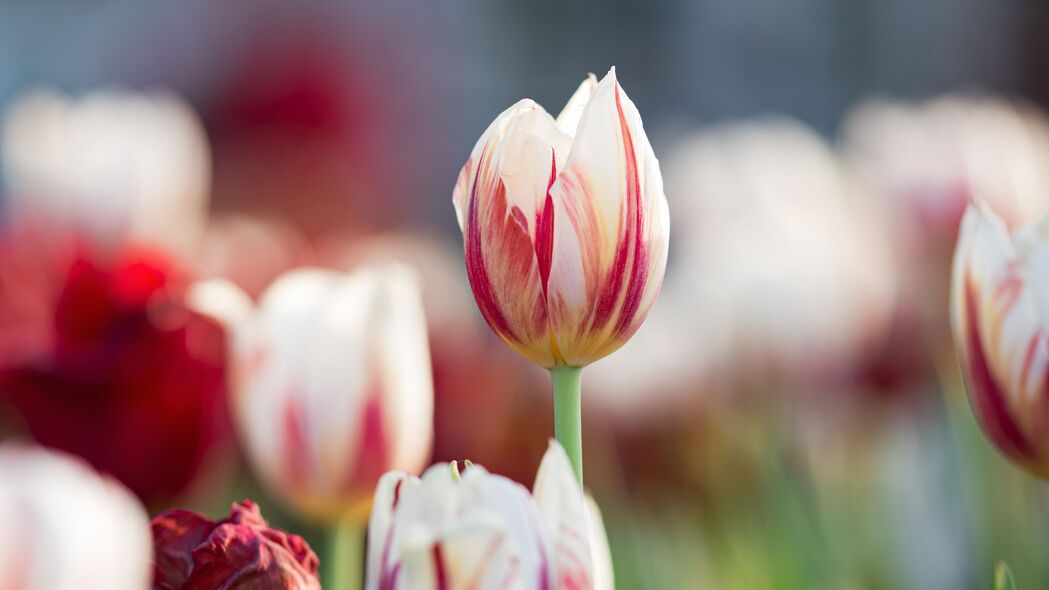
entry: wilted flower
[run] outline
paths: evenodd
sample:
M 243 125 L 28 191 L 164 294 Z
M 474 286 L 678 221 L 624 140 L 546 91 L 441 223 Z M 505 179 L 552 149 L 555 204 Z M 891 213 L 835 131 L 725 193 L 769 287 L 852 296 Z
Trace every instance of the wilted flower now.
M 235 363 L 233 407 L 243 443 L 261 479 L 304 515 L 329 522 L 351 515 L 366 516 L 373 489 L 381 474 L 390 469 L 420 471 L 428 457 L 432 441 L 433 388 L 425 320 L 416 283 L 409 268 L 393 264 L 365 267 L 351 274 L 319 269 L 300 269 L 282 276 L 263 295 L 255 308 L 243 293 L 228 283 L 203 283 L 195 289 L 193 298 L 197 307 L 227 320 L 233 331 Z
M 952 288 L 952 320 L 956 345 L 966 378 L 969 397 L 975 415 L 987 435 L 1000 450 L 1027 469 L 1043 477 L 1049 477 L 1049 396 L 1047 392 L 1049 369 L 1049 326 L 1045 315 L 1049 301 L 1049 224 L 1049 218 L 1044 218 L 1036 224 L 1010 234 L 1004 222 L 984 203 L 975 203 L 965 212 L 954 262 Z
M 69 456 L 37 448 L 5 444 L 0 447 L 0 586 L 6 590 L 79 590 L 87 588 L 114 590 L 142 590 L 148 586 L 150 573 L 150 548 L 148 518 L 144 510 L 132 495 L 116 482 L 100 476 L 79 460 Z
M 255 504 L 248 499 L 233 505 L 227 518 L 213 521 L 198 513 L 185 510 L 172 510 L 159 515 L 152 520 L 152 528 L 155 566 L 153 590 L 211 590 L 219 588 L 230 590 L 321 590 L 318 574 L 319 559 L 302 538 L 270 527 Z
M 33 349 L 0 360 L 0 403 L 14 409 L 15 423 L 41 444 L 82 456 L 98 470 L 116 477 L 147 502 L 166 500 L 186 489 L 229 433 L 224 401 L 225 350 L 222 329 L 215 321 L 186 309 L 181 298 L 185 280 L 179 268 L 163 254 L 142 250 L 123 250 L 112 258 L 84 248 L 52 269 L 58 282 L 35 295 L 45 299 L 50 317 Z M 19 284 L 8 284 L 5 289 L 19 289 Z
M 53 233 L 64 229 L 110 246 L 130 240 L 184 252 L 193 247 L 204 223 L 210 186 L 210 155 L 204 129 L 190 107 L 177 97 L 162 93 L 140 94 L 100 90 L 76 100 L 43 90 L 23 95 L 5 110 L 3 137 L 3 165 L 10 211 L 16 223 L 40 223 Z
M 613 68 L 600 83 L 592 76 L 583 82 L 556 120 L 532 100 L 522 100 L 498 116 L 478 141 L 455 186 L 453 200 L 463 237 L 468 276 L 480 311 L 492 329 L 518 353 L 546 368 L 562 365 L 579 368 L 605 356 L 622 346 L 642 324 L 657 296 L 665 272 L 670 221 L 659 168 L 636 108 L 620 87 Z
M 470 464 L 460 476 L 455 464 L 438 464 L 428 469 L 421 479 L 400 472 L 386 473 L 378 485 L 369 528 L 366 590 L 473 588 L 480 590 L 508 588 L 532 589 L 612 589 L 611 560 L 596 504 L 584 496 L 563 448 L 552 442 L 538 470 L 533 495 L 519 484 Z

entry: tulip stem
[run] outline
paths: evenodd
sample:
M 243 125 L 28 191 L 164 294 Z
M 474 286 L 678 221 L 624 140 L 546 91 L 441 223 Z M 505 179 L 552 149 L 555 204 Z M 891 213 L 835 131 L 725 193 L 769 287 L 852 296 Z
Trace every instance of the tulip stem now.
M 551 369 L 554 398 L 554 410 L 555 436 L 566 452 L 571 462 L 577 478 L 581 486 L 583 481 L 582 461 L 581 412 L 581 367 L 571 367 L 558 365 Z
M 364 529 L 352 518 L 347 518 L 335 526 L 329 531 L 327 562 L 320 565 L 325 573 L 323 586 L 324 590 L 360 590 L 363 585 L 363 578 L 362 574 L 364 555 Z

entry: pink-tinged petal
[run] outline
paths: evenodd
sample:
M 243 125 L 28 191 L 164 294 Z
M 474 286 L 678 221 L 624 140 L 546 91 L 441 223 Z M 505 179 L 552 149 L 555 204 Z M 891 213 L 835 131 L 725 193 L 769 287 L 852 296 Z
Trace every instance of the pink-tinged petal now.
M 555 209 L 553 257 L 548 292 L 551 324 L 558 351 L 567 365 L 582 366 L 613 352 L 629 339 L 644 320 L 659 291 L 664 274 L 669 235 L 669 218 L 658 164 L 643 129 L 638 111 L 617 83 L 613 69 L 595 88 L 582 114 L 568 158 L 550 192 Z
M 955 258 L 952 291 L 952 317 L 956 340 L 967 381 L 969 398 L 979 422 L 988 436 L 1003 452 L 1036 473 L 1049 475 L 1049 344 L 1039 295 L 1028 278 L 1040 272 L 1029 264 L 1038 257 L 1036 250 L 1017 253 L 1016 244 L 1027 250 L 1031 247 L 1012 243 L 1003 222 L 991 211 L 980 205 L 973 205 L 965 214 Z
M 538 470 L 533 494 L 540 513 L 552 538 L 557 564 L 559 583 L 558 588 L 565 590 L 591 589 L 593 585 L 593 570 L 590 544 L 588 540 L 589 530 L 583 492 L 576 478 L 566 453 L 559 443 L 551 441 Z

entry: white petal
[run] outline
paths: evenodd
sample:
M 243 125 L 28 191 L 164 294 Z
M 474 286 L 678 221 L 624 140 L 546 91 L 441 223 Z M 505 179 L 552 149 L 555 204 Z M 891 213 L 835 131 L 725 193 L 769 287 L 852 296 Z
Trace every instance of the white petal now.
M 601 513 L 597 504 L 590 495 L 586 494 L 585 498 L 588 527 L 588 538 L 590 546 L 593 570 L 593 590 L 615 590 L 614 577 L 611 553 Z
M 416 493 L 421 484 L 421 479 L 402 472 L 389 472 L 382 477 L 377 486 L 368 527 L 365 590 L 379 590 L 382 579 L 392 568 L 399 555 L 394 553 L 396 547 L 393 542 L 393 528 L 394 514 L 403 499 Z
M 82 588 L 107 588 L 115 590 L 141 590 L 148 587 L 152 572 L 150 565 L 152 543 L 148 518 L 144 510 L 132 494 L 115 481 L 100 476 L 78 458 L 38 448 L 6 444 L 0 448 L 0 555 L 17 557 L 11 561 L 0 558 L 0 580 L 10 581 L 22 578 L 21 589 L 74 590 Z M 3 568 L 16 567 L 16 573 Z
M 564 588 L 564 580 L 572 580 L 577 585 L 569 587 L 589 587 L 593 580 L 591 553 L 588 541 L 588 528 L 583 493 L 564 449 L 558 442 L 552 440 L 540 465 L 533 490 L 534 498 L 548 530 L 551 534 L 558 565 L 558 574 Z
M 556 119 L 557 126 L 562 132 L 570 137 L 574 137 L 583 113 L 597 85 L 597 78 L 591 73 L 584 80 L 570 98 Z

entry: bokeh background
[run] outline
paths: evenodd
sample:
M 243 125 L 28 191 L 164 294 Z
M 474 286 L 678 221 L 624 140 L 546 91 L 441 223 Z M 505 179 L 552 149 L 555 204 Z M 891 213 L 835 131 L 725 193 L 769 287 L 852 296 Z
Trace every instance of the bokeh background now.
M 636 341 L 584 373 L 584 427 L 588 485 L 604 510 L 619 588 L 814 589 L 987 588 L 995 561 L 1007 560 L 1024 589 L 1049 586 L 1049 489 L 1010 466 L 984 441 L 967 405 L 951 342 L 947 292 L 950 255 L 961 209 L 972 193 L 992 194 L 1020 221 L 1049 202 L 1049 128 L 1040 109 L 1049 107 L 1049 6 L 1040 1 L 766 0 L 335 2 L 190 2 L 0 2 L 0 106 L 7 110 L 29 91 L 42 87 L 77 97 L 98 89 L 163 90 L 181 96 L 200 117 L 207 140 L 209 214 L 200 248 L 185 263 L 196 277 L 230 277 L 256 297 L 279 272 L 307 263 L 345 269 L 368 257 L 398 257 L 420 266 L 430 327 L 436 394 L 434 461 L 467 458 L 529 485 L 552 427 L 548 377 L 508 350 L 484 325 L 469 293 L 451 199 L 451 186 L 478 136 L 501 110 L 529 96 L 555 114 L 586 73 L 603 74 L 611 65 L 640 111 L 665 177 L 673 229 L 665 292 Z M 96 391 L 100 377 L 73 361 L 44 373 L 19 361 L 37 319 L 52 313 L 26 285 L 55 293 L 45 261 L 25 244 L 46 241 L 47 227 L 17 240 L 9 218 L 3 252 L 0 350 L 5 351 L 0 430 L 6 437 L 59 437 L 92 417 L 91 392 L 48 403 L 79 405 L 72 422 L 33 428 L 34 416 L 53 412 L 33 402 L 59 391 Z M 186 504 L 220 515 L 231 500 L 258 496 L 273 520 L 323 546 L 322 537 L 264 498 L 218 414 L 183 469 L 204 472 L 188 487 L 165 481 L 156 497 L 140 492 L 152 512 Z M 221 398 L 220 379 L 195 365 L 124 384 L 138 389 L 197 387 Z M 5 134 L 0 200 L 18 200 L 17 141 Z M 78 280 L 152 283 L 138 274 L 127 280 L 87 268 Z M 127 440 L 151 440 L 156 433 L 136 432 Z M 72 335 L 92 329 L 73 319 Z

